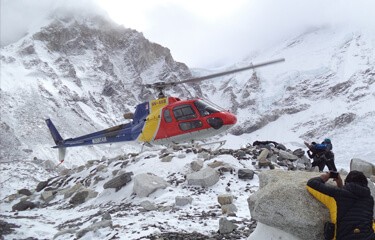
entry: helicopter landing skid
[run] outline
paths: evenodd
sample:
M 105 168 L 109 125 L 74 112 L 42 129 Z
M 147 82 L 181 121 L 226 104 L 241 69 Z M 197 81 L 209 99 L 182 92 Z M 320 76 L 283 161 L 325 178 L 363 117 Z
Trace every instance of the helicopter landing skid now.
M 215 151 L 221 148 L 226 142 L 226 140 L 221 140 L 223 141 L 219 141 L 204 143 L 194 143 L 194 142 L 190 144 L 186 144 L 180 145 L 178 146 L 193 147 L 200 148 L 207 145 L 219 144 L 220 145 L 213 150 L 211 151 Z

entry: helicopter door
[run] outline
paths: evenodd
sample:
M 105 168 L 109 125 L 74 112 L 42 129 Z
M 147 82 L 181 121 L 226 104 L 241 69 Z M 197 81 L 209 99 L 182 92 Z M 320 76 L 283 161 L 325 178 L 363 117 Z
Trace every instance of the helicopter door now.
M 203 125 L 201 120 L 199 120 L 195 110 L 194 109 L 190 104 L 182 104 L 184 105 L 177 106 L 173 108 L 173 114 L 177 122 L 177 126 L 176 127 L 179 131 L 180 133 L 184 133 L 193 131 L 194 129 L 201 128 Z

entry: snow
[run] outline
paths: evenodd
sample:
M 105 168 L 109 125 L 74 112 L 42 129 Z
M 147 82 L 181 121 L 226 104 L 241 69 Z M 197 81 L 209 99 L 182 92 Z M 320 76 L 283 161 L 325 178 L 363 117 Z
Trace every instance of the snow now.
M 268 226 L 264 224 L 260 223 L 258 223 L 257 227 L 253 233 L 252 233 L 248 239 L 249 240 L 261 240 L 265 239 L 270 240 L 300 240 L 300 239 L 288 233 L 276 228 Z
M 110 233 L 117 232 L 120 239 L 135 239 L 160 232 L 160 227 L 166 230 L 173 231 L 190 232 L 197 231 L 203 234 L 209 234 L 218 231 L 219 218 L 209 218 L 205 220 L 199 220 L 201 212 L 214 212 L 220 217 L 221 211 L 216 197 L 221 194 L 229 193 L 235 196 L 234 203 L 238 209 L 237 216 L 227 218 L 234 220 L 249 219 L 251 218 L 247 202 L 249 195 L 248 189 L 256 190 L 259 185 L 257 176 L 252 180 L 241 180 L 236 176 L 226 172 L 221 178 L 218 183 L 205 189 L 205 194 L 195 194 L 201 187 L 188 187 L 186 182 L 179 185 L 173 184 L 165 189 L 158 190 L 147 197 L 141 198 L 133 195 L 133 181 L 116 192 L 112 189 L 102 189 L 104 181 L 96 185 L 94 190 L 100 192 L 97 197 L 72 209 L 63 209 L 63 195 L 57 196 L 51 203 L 56 202 L 49 207 L 19 212 L 17 219 L 11 218 L 14 213 L 10 212 L 13 203 L 2 203 L 1 208 L 7 222 L 13 223 L 21 226 L 15 233 L 7 236 L 11 238 L 42 237 L 51 239 L 58 232 L 57 228 L 59 224 L 74 219 L 82 219 L 84 223 L 79 229 L 89 226 L 92 222 L 84 220 L 99 211 L 106 212 L 114 206 L 130 204 L 137 207 L 143 201 L 148 200 L 154 203 L 165 207 L 172 206 L 173 210 L 144 212 L 139 214 L 139 207 L 132 208 L 124 212 L 120 211 L 111 214 L 114 226 L 124 226 L 116 227 L 112 230 L 105 228 L 85 235 L 83 239 L 98 239 Z M 183 179 L 185 174 L 191 172 L 189 165 L 191 161 L 196 160 L 198 156 L 193 153 L 175 152 L 172 162 L 161 162 L 157 154 L 160 147 L 149 149 L 137 156 L 134 163 L 129 163 L 125 170 L 131 171 L 136 175 L 143 173 L 152 173 L 165 179 L 169 179 L 173 176 L 179 179 Z M 221 155 L 204 162 L 205 166 L 209 163 L 215 161 L 223 161 L 236 169 L 247 167 L 254 170 L 251 161 L 238 160 L 230 155 Z M 176 196 L 193 196 L 193 201 L 191 205 L 173 208 Z M 41 180 L 46 178 L 45 171 L 41 168 L 34 172 L 34 177 Z M 101 176 L 108 180 L 115 168 L 112 164 Z M 12 189 L 20 189 L 26 187 L 23 181 L 12 183 Z M 82 177 L 89 175 L 93 168 L 89 168 L 79 173 Z M 75 239 L 67 234 L 58 237 L 57 239 Z M 230 193 L 225 189 L 230 182 Z M 188 215 L 193 217 L 189 220 L 184 217 Z M 36 188 L 30 184 L 30 189 Z M 10 188 L 9 193 L 15 193 Z M 8 169 L 13 172 L 16 169 Z M 93 219 L 99 219 L 99 216 Z M 147 228 L 145 231 L 141 230 Z

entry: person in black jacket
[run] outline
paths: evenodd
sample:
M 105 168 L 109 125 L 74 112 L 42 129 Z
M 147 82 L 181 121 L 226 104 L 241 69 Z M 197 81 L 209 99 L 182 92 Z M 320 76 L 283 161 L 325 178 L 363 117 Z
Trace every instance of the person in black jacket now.
M 363 173 L 358 171 L 351 171 L 345 179 L 345 186 L 339 174 L 334 175 L 331 173 L 325 173 L 318 177 L 310 179 L 307 183 L 307 189 L 311 194 L 325 205 L 327 206 L 330 212 L 331 222 L 335 225 L 332 239 L 341 240 L 350 240 L 354 239 L 363 240 L 375 240 L 375 225 L 373 219 L 374 200 L 370 192 L 367 179 Z M 337 187 L 331 186 L 325 184 L 331 176 L 337 184 Z

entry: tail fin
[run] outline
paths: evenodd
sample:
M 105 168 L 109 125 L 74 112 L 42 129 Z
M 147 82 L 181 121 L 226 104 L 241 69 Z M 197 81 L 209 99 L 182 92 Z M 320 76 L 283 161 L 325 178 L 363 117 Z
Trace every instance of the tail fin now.
M 57 146 L 63 143 L 63 139 L 52 122 L 50 119 L 46 119 L 45 121 L 55 142 L 55 143 Z
M 58 147 L 58 152 L 60 164 L 64 161 L 65 156 L 66 152 L 66 147 L 63 147 L 63 139 L 50 119 L 47 119 L 45 120 L 48 127 L 56 145 L 54 148 Z

